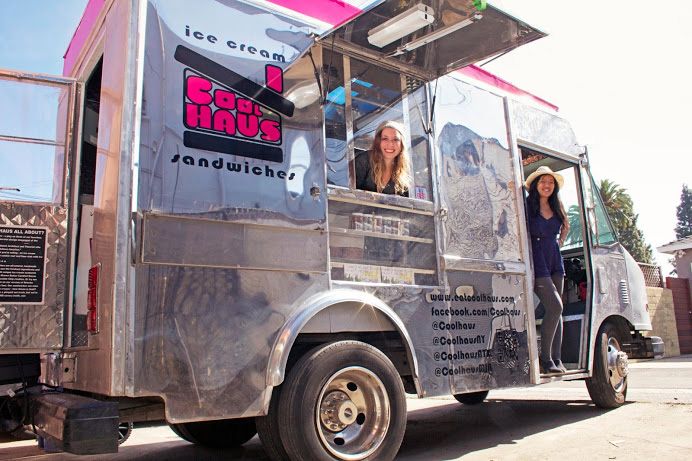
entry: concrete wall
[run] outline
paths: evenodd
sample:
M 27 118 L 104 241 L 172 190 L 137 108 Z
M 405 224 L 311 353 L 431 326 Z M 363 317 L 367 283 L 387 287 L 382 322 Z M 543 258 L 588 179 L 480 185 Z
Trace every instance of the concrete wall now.
M 662 338 L 665 345 L 665 357 L 680 356 L 680 350 L 672 294 L 670 289 L 663 288 L 647 287 L 648 304 L 653 330 L 644 334 L 647 336 L 658 336 Z

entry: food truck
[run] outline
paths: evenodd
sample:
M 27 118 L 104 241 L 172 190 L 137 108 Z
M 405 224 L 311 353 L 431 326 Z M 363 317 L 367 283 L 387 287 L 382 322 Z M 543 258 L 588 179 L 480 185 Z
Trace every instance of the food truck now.
M 589 171 L 589 156 L 555 106 L 471 65 L 542 37 L 545 33 L 481 0 L 351 0 L 347 1 L 233 0 L 165 0 L 90 0 L 67 53 L 62 78 L 2 70 L 3 122 L 0 137 L 0 377 L 0 428 L 32 425 L 45 449 L 84 454 L 116 452 L 119 424 L 164 419 L 183 440 L 214 447 L 238 446 L 258 433 L 270 459 L 394 459 L 405 433 L 407 393 L 423 397 L 451 395 L 464 404 L 481 403 L 493 389 L 529 386 L 564 380 L 584 380 L 596 406 L 613 409 L 626 401 L 628 358 L 662 354 L 661 341 L 641 334 L 651 329 L 643 274 L 617 239 Z M 533 293 L 534 277 L 526 221 L 524 179 L 542 165 L 566 178 L 560 192 L 572 228 L 561 250 L 565 265 L 563 374 L 541 375 L 538 362 L 542 306 Z M 403 142 L 412 167 L 408 198 L 356 189 L 353 158 L 370 148 L 376 127 L 387 119 L 405 126 Z

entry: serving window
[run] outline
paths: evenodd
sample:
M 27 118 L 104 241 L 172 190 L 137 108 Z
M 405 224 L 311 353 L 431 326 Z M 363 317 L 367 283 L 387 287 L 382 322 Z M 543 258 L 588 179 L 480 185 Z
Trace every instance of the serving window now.
M 428 139 L 426 131 L 428 116 L 425 88 L 420 81 L 380 67 L 376 64 L 367 62 L 325 49 L 323 55 L 323 80 L 326 86 L 325 121 L 327 168 L 327 178 L 330 185 L 355 189 L 355 175 L 354 160 L 357 155 L 367 152 L 371 148 L 375 131 L 382 122 L 392 120 L 402 123 L 406 131 L 403 135 L 404 149 L 410 163 L 413 182 L 409 186 L 409 197 L 428 201 L 432 201 Z
M 333 280 L 351 282 L 437 286 L 437 265 L 430 168 L 430 152 L 426 130 L 428 114 L 426 92 L 422 82 L 371 63 L 324 48 L 323 53 L 323 81 L 326 87 L 325 120 L 327 175 L 329 186 L 329 214 L 331 275 Z M 354 160 L 360 154 L 365 155 L 370 150 L 377 127 L 383 122 L 391 120 L 402 123 L 405 129 L 403 134 L 404 154 L 408 157 L 412 182 L 408 185 L 409 197 L 357 190 Z
M 366 205 L 335 196 L 330 202 L 329 212 L 331 273 L 332 279 L 354 282 L 418 285 L 436 285 L 437 279 L 433 217 L 431 212 L 413 211 L 374 203 Z

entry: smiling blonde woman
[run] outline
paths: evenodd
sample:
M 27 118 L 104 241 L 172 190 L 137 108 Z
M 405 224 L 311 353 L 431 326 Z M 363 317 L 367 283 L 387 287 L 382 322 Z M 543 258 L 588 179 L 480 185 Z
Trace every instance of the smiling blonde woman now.
M 356 181 L 356 188 L 386 194 L 394 194 L 409 197 L 409 185 L 411 181 L 410 170 L 410 163 L 405 151 L 404 138 L 404 129 L 402 124 L 395 121 L 385 121 L 377 128 L 371 149 L 366 153 L 362 153 L 355 158 Z

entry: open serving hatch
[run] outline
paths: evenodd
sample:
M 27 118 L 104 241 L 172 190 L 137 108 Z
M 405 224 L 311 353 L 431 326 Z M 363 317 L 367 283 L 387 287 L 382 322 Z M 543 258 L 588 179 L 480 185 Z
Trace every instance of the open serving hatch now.
M 482 1 L 475 0 L 386 0 L 343 25 L 332 33 L 322 38 L 324 45 L 377 61 L 383 65 L 401 70 L 424 81 L 430 81 L 457 69 L 512 49 L 542 37 L 546 34 Z

